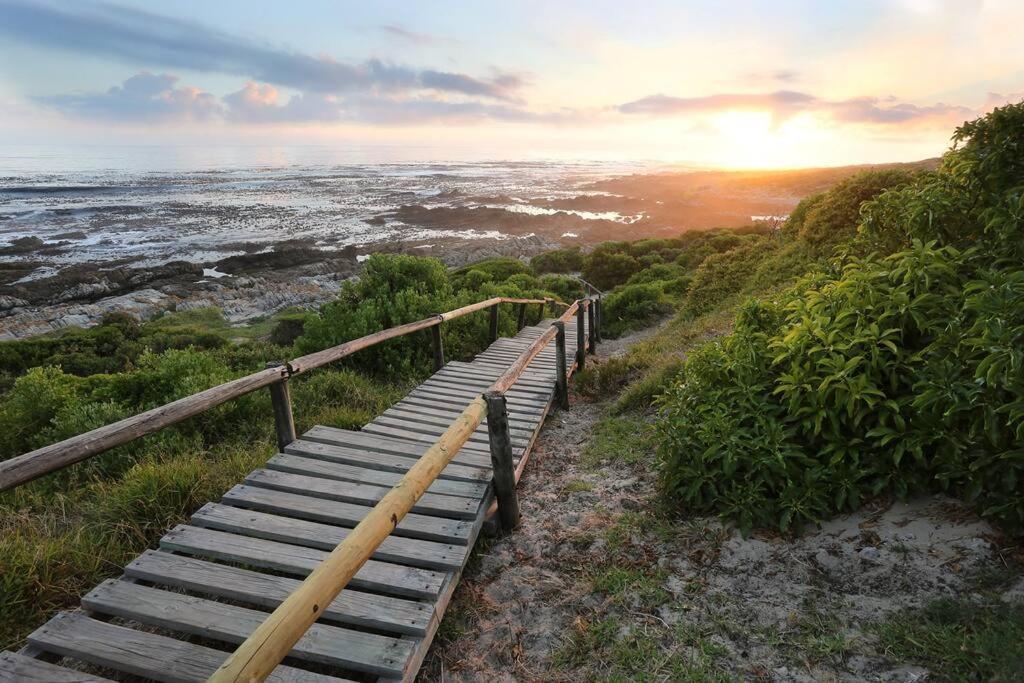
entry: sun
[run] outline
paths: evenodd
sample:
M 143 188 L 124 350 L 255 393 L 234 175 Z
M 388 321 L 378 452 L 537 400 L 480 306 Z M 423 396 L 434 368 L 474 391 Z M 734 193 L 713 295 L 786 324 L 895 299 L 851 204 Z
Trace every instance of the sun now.
M 718 154 L 721 166 L 728 168 L 749 169 L 792 167 L 807 162 L 808 144 L 819 137 L 816 122 L 808 116 L 793 116 L 780 121 L 776 115 L 769 111 L 727 111 L 712 117 L 709 123 L 718 136 Z

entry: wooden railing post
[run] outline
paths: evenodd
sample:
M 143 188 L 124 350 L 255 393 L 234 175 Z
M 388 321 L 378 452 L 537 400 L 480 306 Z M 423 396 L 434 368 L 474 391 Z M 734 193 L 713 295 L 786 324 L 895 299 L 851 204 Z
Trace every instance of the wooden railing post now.
M 287 377 L 283 377 L 280 381 L 271 384 L 268 388 L 270 393 L 274 417 L 278 449 L 282 451 L 297 438 L 291 404 Z M 266 364 L 267 369 L 281 367 L 284 363 L 272 361 Z
M 441 325 L 440 323 L 431 328 L 433 345 L 434 367 L 435 371 L 439 371 L 444 367 L 445 363 L 444 351 L 441 330 Z
M 586 312 L 585 304 L 587 299 L 581 299 L 578 303 L 576 314 L 577 328 L 577 342 L 576 357 L 577 369 L 582 372 L 585 368 L 586 342 L 585 318 Z
M 595 326 L 596 338 L 599 343 L 603 341 L 601 333 L 603 309 L 603 298 L 600 294 L 595 301 Z
M 591 299 L 588 308 L 588 337 L 589 353 L 596 353 L 597 337 L 596 317 L 597 306 L 596 299 Z
M 498 337 L 499 310 L 500 304 L 496 304 L 490 308 L 490 343 L 494 343 Z
M 499 519 L 503 530 L 510 531 L 518 525 L 520 515 L 517 495 L 514 462 L 508 420 L 507 406 L 505 397 L 502 393 L 490 391 L 483 395 L 487 406 L 487 420 L 495 495 L 497 499 Z
M 521 303 L 517 305 L 517 331 L 521 331 L 525 327 L 526 321 L 526 303 Z
M 565 325 L 563 321 L 558 320 L 553 323 L 557 330 L 556 339 L 556 367 L 555 390 L 558 405 L 565 409 L 569 407 L 567 374 L 566 345 Z

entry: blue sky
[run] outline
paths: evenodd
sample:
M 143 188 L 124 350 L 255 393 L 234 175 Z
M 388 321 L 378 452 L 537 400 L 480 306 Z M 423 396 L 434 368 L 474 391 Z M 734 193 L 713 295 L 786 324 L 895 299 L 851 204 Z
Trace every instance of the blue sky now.
M 1024 48 L 1017 31 L 1024 22 L 1024 3 L 1007 0 L 909 0 L 845 2 L 392 2 L 358 3 L 322 0 L 265 3 L 185 0 L 172 3 L 0 0 L 0 142 L 84 141 L 197 143 L 404 144 L 470 145 L 507 157 L 528 149 L 531 155 L 656 159 L 735 167 L 812 165 L 912 159 L 940 154 L 954 126 L 999 104 L 1024 98 Z

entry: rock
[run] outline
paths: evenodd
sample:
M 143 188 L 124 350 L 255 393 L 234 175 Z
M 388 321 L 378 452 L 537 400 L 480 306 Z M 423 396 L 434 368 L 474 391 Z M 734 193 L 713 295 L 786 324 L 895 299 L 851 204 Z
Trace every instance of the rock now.
M 858 551 L 858 556 L 863 560 L 874 562 L 880 560 L 880 551 L 876 548 L 871 546 L 867 546 Z

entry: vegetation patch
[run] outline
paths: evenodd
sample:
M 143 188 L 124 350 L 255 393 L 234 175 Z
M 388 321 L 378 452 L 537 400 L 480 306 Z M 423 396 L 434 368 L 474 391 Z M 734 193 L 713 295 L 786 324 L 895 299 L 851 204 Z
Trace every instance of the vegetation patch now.
M 921 609 L 898 613 L 873 629 L 881 641 L 886 655 L 893 659 L 913 661 L 927 667 L 939 680 L 1006 681 L 1018 680 L 1024 668 L 1024 605 L 1012 605 L 995 601 L 977 602 L 943 599 L 934 602 Z

